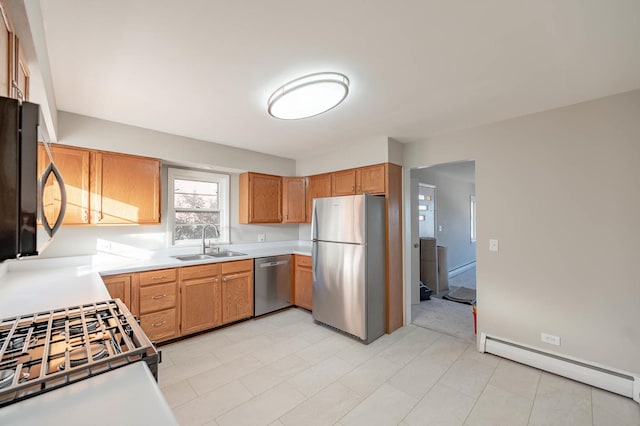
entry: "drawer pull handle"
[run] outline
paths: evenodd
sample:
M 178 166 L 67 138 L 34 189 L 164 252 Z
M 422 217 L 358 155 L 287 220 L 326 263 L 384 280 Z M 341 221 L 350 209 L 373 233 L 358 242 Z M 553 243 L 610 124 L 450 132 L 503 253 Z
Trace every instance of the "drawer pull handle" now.
M 163 322 L 154 323 L 153 322 L 152 327 L 159 327 L 166 324 L 166 320 L 161 321 Z
M 157 295 L 152 297 L 153 300 L 158 300 L 163 298 L 167 296 L 166 294 L 161 294 L 163 295 Z
M 163 276 L 157 276 L 159 277 L 153 276 L 150 278 L 153 280 L 164 279 L 168 277 L 165 275 L 161 275 Z

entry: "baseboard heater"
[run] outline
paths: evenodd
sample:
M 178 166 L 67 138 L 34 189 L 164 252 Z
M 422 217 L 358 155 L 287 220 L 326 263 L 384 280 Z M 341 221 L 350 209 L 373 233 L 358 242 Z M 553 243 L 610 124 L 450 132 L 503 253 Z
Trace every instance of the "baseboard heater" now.
M 628 373 L 598 366 L 557 354 L 551 353 L 509 341 L 505 339 L 494 337 L 481 333 L 480 346 L 480 351 L 489 353 L 565 377 L 596 387 L 631 398 L 640 404 L 640 378 Z

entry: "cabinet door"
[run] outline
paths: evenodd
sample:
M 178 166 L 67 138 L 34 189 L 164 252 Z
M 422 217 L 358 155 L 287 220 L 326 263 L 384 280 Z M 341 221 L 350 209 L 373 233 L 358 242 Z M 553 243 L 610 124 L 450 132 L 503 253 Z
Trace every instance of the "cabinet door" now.
M 354 195 L 356 192 L 356 169 L 351 170 L 347 170 L 332 173 L 332 196 Z
M 20 46 L 19 41 L 16 36 L 15 40 L 16 52 L 16 56 L 18 60 L 16 64 L 14 77 L 17 85 L 16 92 L 15 94 L 17 98 L 25 101 L 29 101 L 29 88 L 30 78 L 29 71 L 23 56 L 22 50 Z
M 358 169 L 358 182 L 357 193 L 376 194 L 385 194 L 385 185 L 386 171 L 385 164 L 376 165 L 365 167 Z
M 102 224 L 155 224 L 160 223 L 160 161 L 155 159 L 102 152 L 96 152 L 91 154 L 93 161 L 91 181 L 92 195 L 92 222 Z
M 132 279 L 131 275 L 127 274 L 125 275 L 121 275 L 109 276 L 103 277 L 103 281 L 112 299 L 119 298 L 127 307 L 131 312 L 131 293 Z
M 195 332 L 212 328 L 216 325 L 216 309 L 220 309 L 219 303 L 216 303 L 216 293 L 216 285 L 220 280 L 219 276 L 182 281 L 181 286 L 181 335 L 187 335 Z
M 303 223 L 306 221 L 307 181 L 306 177 L 283 177 L 283 218 L 282 223 Z
M 140 316 L 140 324 L 143 330 L 150 340 L 154 342 L 159 342 L 175 338 L 179 336 L 177 317 L 177 310 L 174 308 Z
M 67 202 L 66 213 L 63 221 L 63 225 L 80 225 L 89 223 L 89 206 L 90 190 L 89 186 L 90 166 L 90 154 L 88 150 L 57 145 L 51 145 L 50 149 L 55 163 L 63 178 L 67 194 Z M 49 179 L 43 185 L 44 213 L 51 225 L 58 216 L 61 205 L 61 194 L 58 182 L 50 175 Z M 38 168 L 40 177 L 50 162 L 44 146 L 40 144 L 38 148 Z
M 11 93 L 10 87 L 11 75 L 10 77 L 11 58 L 12 40 L 13 34 L 11 33 L 10 26 L 6 18 L 6 13 L 0 13 L 0 96 L 9 97 Z M 3 9 L 2 4 L 0 2 L 0 9 Z
M 313 199 L 318 198 L 328 197 L 332 196 L 331 183 L 331 174 L 327 173 L 327 174 L 316 175 L 308 178 L 307 203 L 307 215 L 306 222 L 310 223 L 312 219 L 312 213 Z
M 296 266 L 295 271 L 295 305 L 312 311 L 312 270 L 309 268 Z
M 239 223 L 280 223 L 282 220 L 282 178 L 279 176 L 267 175 L 255 173 L 242 173 L 239 180 L 240 185 L 239 196 Z
M 242 272 L 234 274 L 223 275 L 222 284 L 222 319 L 223 323 L 228 323 L 253 316 L 253 272 Z

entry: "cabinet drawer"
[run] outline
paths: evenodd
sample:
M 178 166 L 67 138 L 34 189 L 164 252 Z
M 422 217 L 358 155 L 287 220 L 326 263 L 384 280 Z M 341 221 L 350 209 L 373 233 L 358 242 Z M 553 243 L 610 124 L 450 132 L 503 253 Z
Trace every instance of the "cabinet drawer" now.
M 310 256 L 298 255 L 296 255 L 296 266 L 303 267 L 312 267 L 312 260 Z
M 186 267 L 181 268 L 181 277 L 183 280 L 187 280 L 199 278 L 206 278 L 218 275 L 221 273 L 221 263 L 213 263 L 211 264 L 201 265 Z
M 226 274 L 244 271 L 248 271 L 253 270 L 253 259 L 246 260 L 229 262 L 222 263 L 222 274 Z
M 157 270 L 145 272 L 140 272 L 140 285 L 143 286 L 151 285 L 168 282 L 175 281 L 177 280 L 177 269 L 164 269 L 162 270 Z
M 176 307 L 176 283 L 168 283 L 166 284 L 162 284 L 140 288 L 140 313 L 146 313 Z
M 153 341 L 160 341 L 169 339 L 177 336 L 176 329 L 176 309 L 170 309 L 150 314 L 140 315 L 140 324 L 148 338 Z

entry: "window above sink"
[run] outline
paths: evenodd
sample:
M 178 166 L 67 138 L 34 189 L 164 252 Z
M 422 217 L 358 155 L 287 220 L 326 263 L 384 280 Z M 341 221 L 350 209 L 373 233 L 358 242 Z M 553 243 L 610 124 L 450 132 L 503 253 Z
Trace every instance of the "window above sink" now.
M 209 242 L 213 244 L 220 244 L 229 243 L 229 176 L 215 173 L 169 167 L 168 172 L 168 224 L 171 237 L 171 244 L 175 246 L 200 244 L 202 240 L 202 231 L 204 226 L 213 224 L 220 233 L 214 232 L 214 229 L 208 229 L 205 238 Z

